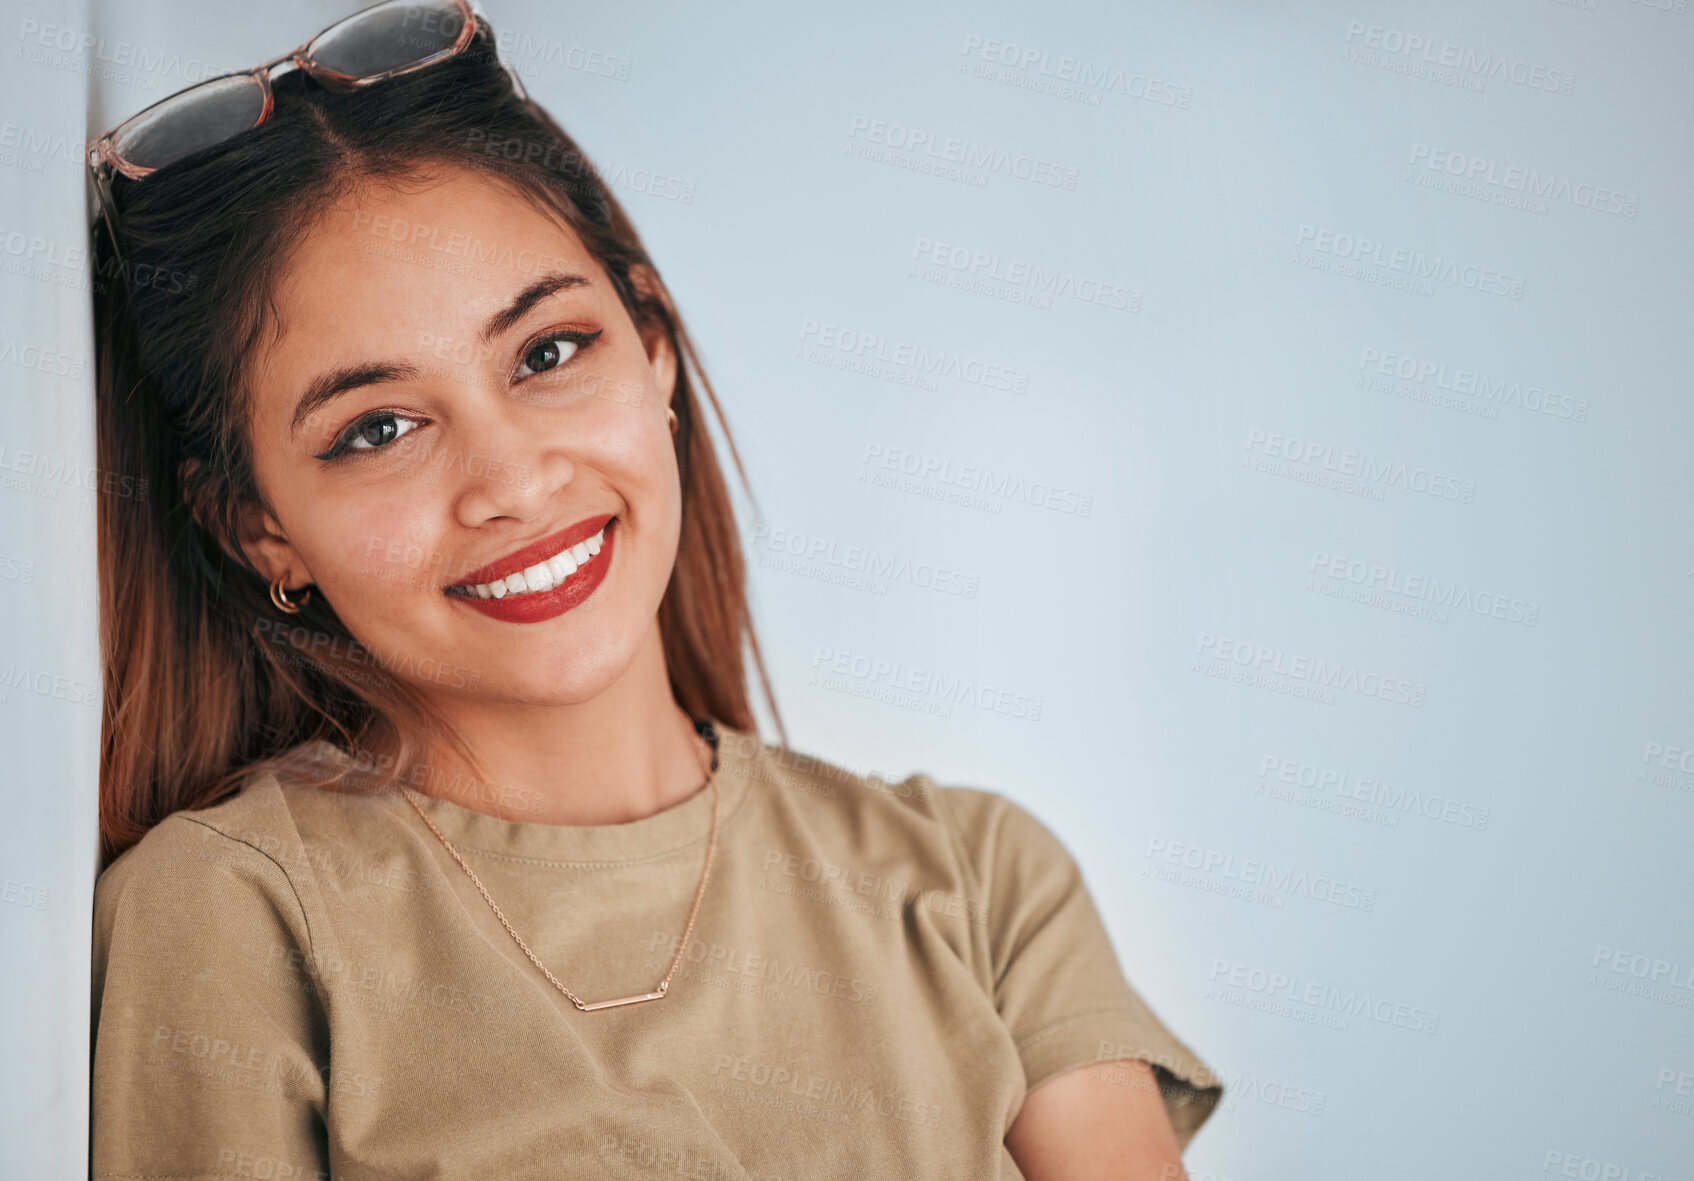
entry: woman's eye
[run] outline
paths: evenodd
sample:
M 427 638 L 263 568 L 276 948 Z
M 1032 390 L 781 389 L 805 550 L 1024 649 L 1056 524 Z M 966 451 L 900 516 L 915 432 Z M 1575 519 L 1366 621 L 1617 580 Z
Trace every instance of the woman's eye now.
M 523 355 L 516 376 L 520 380 L 563 365 L 584 346 L 591 343 L 601 335 L 601 331 L 589 333 L 560 331 L 552 334 L 534 343 Z
M 353 424 L 321 458 L 334 458 L 352 451 L 372 451 L 383 447 L 416 429 L 421 420 L 391 412 L 381 412 L 367 417 Z

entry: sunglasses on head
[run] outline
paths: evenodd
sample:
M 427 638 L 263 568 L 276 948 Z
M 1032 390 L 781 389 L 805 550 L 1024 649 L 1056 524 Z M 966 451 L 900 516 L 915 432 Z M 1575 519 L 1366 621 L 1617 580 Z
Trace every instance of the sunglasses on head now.
M 296 49 L 248 70 L 207 79 L 158 101 L 100 136 L 89 148 L 88 159 L 109 231 L 112 227 L 109 180 L 113 171 L 139 181 L 158 169 L 263 124 L 272 115 L 272 75 L 298 68 L 331 90 L 352 91 L 433 66 L 463 53 L 477 32 L 477 13 L 469 0 L 386 0 L 334 23 Z M 515 69 L 505 66 L 520 100 L 528 99 Z

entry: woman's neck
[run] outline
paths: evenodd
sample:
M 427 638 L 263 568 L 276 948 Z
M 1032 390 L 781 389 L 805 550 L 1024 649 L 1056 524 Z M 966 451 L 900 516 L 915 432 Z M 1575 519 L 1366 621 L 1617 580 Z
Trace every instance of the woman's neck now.
M 656 621 L 634 662 L 619 680 L 591 701 L 564 706 L 490 704 L 458 698 L 435 702 L 485 766 L 486 776 L 479 776 L 443 742 L 431 754 L 430 774 L 418 790 L 503 819 L 557 825 L 597 825 L 627 823 L 675 806 L 696 793 L 704 783 L 712 751 L 672 696 Z

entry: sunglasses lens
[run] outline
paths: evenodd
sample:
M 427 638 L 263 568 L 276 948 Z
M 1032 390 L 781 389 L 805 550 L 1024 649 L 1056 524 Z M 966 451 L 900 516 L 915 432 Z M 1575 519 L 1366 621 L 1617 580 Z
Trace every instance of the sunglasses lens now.
M 419 64 L 450 50 L 457 42 L 464 28 L 464 17 L 457 4 L 444 0 L 393 0 L 358 13 L 327 30 L 311 43 L 304 56 L 319 66 L 352 78 L 370 78 Z
M 257 125 L 265 104 L 265 89 L 255 76 L 243 75 L 210 80 L 163 101 L 133 117 L 114 133 L 113 149 L 129 163 L 151 169 L 160 168 L 197 151 L 215 145 Z

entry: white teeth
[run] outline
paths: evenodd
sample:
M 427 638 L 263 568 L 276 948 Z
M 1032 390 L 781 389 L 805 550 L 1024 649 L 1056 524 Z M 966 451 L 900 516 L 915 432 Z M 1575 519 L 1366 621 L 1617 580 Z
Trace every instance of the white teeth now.
M 563 551 L 551 558 L 489 584 L 476 584 L 465 589 L 479 598 L 501 599 L 507 596 L 546 591 L 562 584 L 602 550 L 604 538 L 604 528 L 599 533 Z
M 540 563 L 521 571 L 528 590 L 543 591 L 551 588 L 557 581 L 550 566 L 546 563 Z

